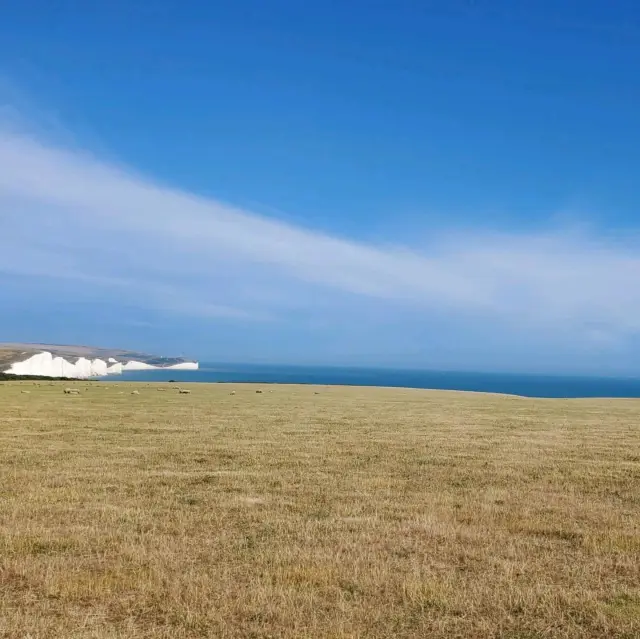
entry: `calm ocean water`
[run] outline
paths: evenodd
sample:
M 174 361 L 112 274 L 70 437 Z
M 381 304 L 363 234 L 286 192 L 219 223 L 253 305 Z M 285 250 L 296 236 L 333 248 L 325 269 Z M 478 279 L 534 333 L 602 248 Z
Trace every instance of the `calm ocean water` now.
M 202 364 L 199 371 L 141 371 L 122 374 L 122 380 L 131 381 L 224 382 L 289 383 L 331 385 L 350 385 L 400 387 L 504 393 L 532 397 L 640 397 L 640 379 L 584 377 L 569 377 L 511 374 L 450 372 L 380 369 L 316 367 L 256 365 L 230 365 Z

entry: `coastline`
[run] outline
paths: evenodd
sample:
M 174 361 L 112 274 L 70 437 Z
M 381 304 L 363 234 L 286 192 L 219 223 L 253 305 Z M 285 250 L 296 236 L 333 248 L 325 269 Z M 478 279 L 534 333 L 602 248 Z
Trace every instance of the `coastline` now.
M 26 359 L 12 362 L 8 369 L 2 371 L 4 374 L 30 378 L 85 379 L 99 378 L 108 376 L 121 375 L 125 372 L 132 371 L 159 370 L 198 370 L 199 362 L 180 362 L 163 366 L 133 359 L 120 361 L 112 357 L 106 359 L 98 358 L 91 359 L 83 356 L 74 359 L 55 355 L 49 351 L 36 352 Z
M 531 398 L 640 398 L 640 379 L 627 378 L 554 376 L 514 374 L 436 371 L 342 368 L 330 367 L 222 364 L 202 362 L 198 370 L 154 370 L 125 373 L 120 377 L 122 381 L 138 382 L 213 383 L 247 383 L 267 385 L 279 384 L 355 387 L 398 388 L 486 393 Z

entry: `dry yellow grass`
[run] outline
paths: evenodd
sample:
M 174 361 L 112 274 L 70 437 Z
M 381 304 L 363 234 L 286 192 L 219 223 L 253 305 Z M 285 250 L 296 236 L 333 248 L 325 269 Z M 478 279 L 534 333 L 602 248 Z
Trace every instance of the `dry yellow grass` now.
M 352 637 L 498 637 L 528 639 L 547 637 L 640 637 L 640 400 L 545 400 L 413 390 L 276 386 L 257 394 L 251 385 L 191 385 L 190 396 L 140 383 L 138 397 L 127 384 L 80 383 L 80 396 L 64 396 L 62 384 L 0 384 L 0 636 L 13 638 Z

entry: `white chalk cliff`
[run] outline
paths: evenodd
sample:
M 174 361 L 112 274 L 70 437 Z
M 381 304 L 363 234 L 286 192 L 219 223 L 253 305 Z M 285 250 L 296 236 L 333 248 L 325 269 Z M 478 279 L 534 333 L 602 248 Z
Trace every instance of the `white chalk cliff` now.
M 100 359 L 89 359 L 82 357 L 77 358 L 75 363 L 68 361 L 62 357 L 54 355 L 50 352 L 45 351 L 34 355 L 23 361 L 13 363 L 5 373 L 19 375 L 29 375 L 49 377 L 88 378 L 117 374 L 121 374 L 126 371 L 157 369 L 197 370 L 199 367 L 198 362 L 184 362 L 167 366 L 157 366 L 133 360 L 123 363 L 111 358 L 107 361 Z

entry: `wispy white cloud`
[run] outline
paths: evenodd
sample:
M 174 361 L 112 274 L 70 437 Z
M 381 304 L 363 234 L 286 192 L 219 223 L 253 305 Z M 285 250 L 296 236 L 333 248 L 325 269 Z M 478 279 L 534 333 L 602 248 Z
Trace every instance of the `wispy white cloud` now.
M 640 247 L 635 240 L 605 239 L 567 231 L 525 235 L 482 232 L 433 236 L 426 245 L 409 247 L 375 245 L 296 226 L 152 182 L 133 171 L 104 162 L 87 153 L 49 145 L 38 138 L 6 130 L 0 133 L 0 271 L 39 277 L 74 279 L 89 286 L 115 289 L 149 307 L 215 317 L 240 318 L 270 318 L 296 305 L 337 307 L 360 297 L 428 312 L 434 310 L 546 328 L 569 326 L 606 340 L 608 335 L 640 332 Z

